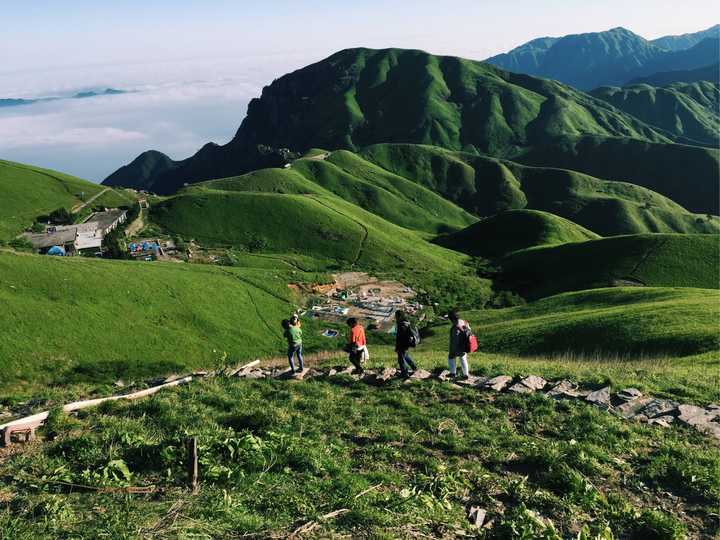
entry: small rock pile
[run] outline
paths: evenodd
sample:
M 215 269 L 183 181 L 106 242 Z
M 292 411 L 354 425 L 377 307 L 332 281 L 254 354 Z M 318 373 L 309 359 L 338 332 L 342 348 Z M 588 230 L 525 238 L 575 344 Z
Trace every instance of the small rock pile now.
M 720 441 L 720 405 L 715 404 L 704 407 L 643 395 L 637 388 L 627 388 L 613 394 L 609 386 L 593 391 L 580 388 L 576 383 L 566 380 L 548 381 L 541 377 L 533 375 L 517 378 L 505 375 L 490 377 L 469 376 L 465 379 L 451 379 L 448 370 L 437 370 L 433 373 L 420 368 L 403 381 L 403 385 L 431 379 L 451 382 L 458 387 L 470 387 L 486 391 L 526 394 L 539 392 L 552 399 L 571 399 L 582 400 L 627 419 L 665 427 L 675 424 L 684 424 L 711 436 Z M 265 369 L 256 366 L 226 372 L 196 372 L 195 376 L 207 376 L 222 375 L 250 379 L 305 380 L 315 378 L 349 377 L 373 385 L 383 385 L 398 377 L 397 368 L 371 369 L 365 370 L 362 374 L 356 373 L 353 366 L 316 369 L 307 367 L 302 373 L 293 374 L 287 369 L 274 368 Z

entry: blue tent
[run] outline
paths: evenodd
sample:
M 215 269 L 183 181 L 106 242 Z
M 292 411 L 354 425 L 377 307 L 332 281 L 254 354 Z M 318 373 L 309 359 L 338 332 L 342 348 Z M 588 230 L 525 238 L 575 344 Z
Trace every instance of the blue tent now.
M 65 251 L 63 247 L 59 246 L 55 245 L 57 246 L 53 246 L 47 251 L 47 255 L 56 256 L 65 256 Z

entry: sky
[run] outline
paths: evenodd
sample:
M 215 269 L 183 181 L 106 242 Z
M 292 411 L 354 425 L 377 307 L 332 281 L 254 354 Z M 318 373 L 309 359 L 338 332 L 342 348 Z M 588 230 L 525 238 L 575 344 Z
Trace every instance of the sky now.
M 542 0 L 381 1 L 377 0 L 268 0 L 261 2 L 218 0 L 124 0 L 120 2 L 31 0 L 23 2 L 3 2 L 0 48 L 0 98 L 63 97 L 88 89 L 119 88 L 129 93 L 81 100 L 66 99 L 26 106 L 0 108 L 0 158 L 55 168 L 97 182 L 146 149 L 159 149 L 177 160 L 189 156 L 209 140 L 222 144 L 231 139 L 244 117 L 248 101 L 275 78 L 345 48 L 358 46 L 418 48 L 434 53 L 484 59 L 540 36 L 600 31 L 622 25 L 647 39 L 702 30 L 720 21 L 720 11 L 715 1 L 697 0 Z

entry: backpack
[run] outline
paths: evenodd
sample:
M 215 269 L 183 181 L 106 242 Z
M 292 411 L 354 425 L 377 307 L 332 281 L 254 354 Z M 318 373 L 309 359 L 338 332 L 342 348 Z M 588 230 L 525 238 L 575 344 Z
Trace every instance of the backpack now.
M 466 325 L 463 329 L 463 334 L 465 341 L 465 346 L 464 348 L 467 353 L 475 353 L 478 349 L 478 341 L 476 336 L 472 332 L 469 326 Z
M 415 348 L 420 344 L 421 340 L 420 334 L 418 328 L 414 326 L 410 326 L 409 328 L 408 343 L 409 347 Z

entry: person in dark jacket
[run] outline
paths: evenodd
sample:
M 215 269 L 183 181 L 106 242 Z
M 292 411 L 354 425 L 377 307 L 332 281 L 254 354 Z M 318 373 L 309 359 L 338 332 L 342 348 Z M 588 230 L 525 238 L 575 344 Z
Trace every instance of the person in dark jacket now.
M 408 367 L 414 372 L 417 368 L 409 353 L 412 332 L 410 323 L 407 319 L 405 312 L 401 311 L 397 311 L 395 315 L 396 323 L 396 336 L 395 351 L 397 355 L 401 376 L 405 378 L 409 376 Z
M 448 318 L 451 323 L 449 338 L 449 342 L 448 365 L 451 377 L 456 377 L 457 363 L 457 359 L 460 359 L 463 377 L 468 379 L 469 373 L 469 368 L 467 360 L 467 336 L 471 331 L 468 323 L 460 318 L 458 313 L 454 310 L 448 313 Z

